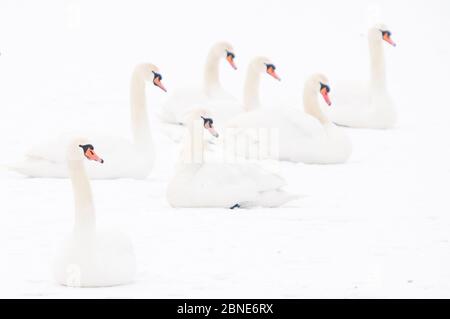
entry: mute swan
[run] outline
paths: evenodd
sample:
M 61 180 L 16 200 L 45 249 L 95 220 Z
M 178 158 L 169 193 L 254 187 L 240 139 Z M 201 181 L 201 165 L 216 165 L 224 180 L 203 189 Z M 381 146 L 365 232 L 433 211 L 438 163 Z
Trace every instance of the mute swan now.
M 103 137 L 95 137 L 91 139 L 108 157 L 108 161 L 102 168 L 97 168 L 89 162 L 87 168 L 89 177 L 95 179 L 128 178 L 145 179 L 152 170 L 154 159 L 154 150 L 152 138 L 147 116 L 145 90 L 146 81 L 152 81 L 154 85 L 165 91 L 167 91 L 161 82 L 162 78 L 157 67 L 152 64 L 139 64 L 135 68 L 131 78 L 130 91 L 131 122 L 133 137 L 132 143 L 125 139 L 107 136 Z M 28 152 L 24 161 L 10 166 L 10 168 L 24 175 L 35 177 L 66 178 L 68 174 L 63 150 L 68 141 L 67 137 L 62 137 L 54 141 L 35 147 Z
M 260 99 L 260 83 L 262 74 L 267 74 L 279 81 L 282 81 L 276 72 L 276 67 L 270 59 L 259 55 L 251 60 L 248 66 L 243 91 L 243 103 L 233 103 L 229 101 L 225 101 L 217 102 L 209 108 L 213 117 L 220 123 L 224 125 L 233 118 L 239 114 L 259 108 L 261 106 Z
M 329 110 L 330 118 L 336 123 L 340 125 L 358 128 L 365 128 L 382 129 L 391 128 L 395 125 L 397 118 L 395 107 L 390 98 L 386 84 L 385 65 L 385 61 L 383 49 L 383 41 L 384 41 L 395 47 L 396 45 L 391 38 L 391 33 L 385 25 L 377 25 L 369 29 L 368 38 L 370 57 L 370 80 L 368 85 L 364 86 L 358 83 L 341 84 L 337 83 L 335 101 L 336 107 Z
M 186 115 L 191 110 L 201 105 L 206 106 L 218 101 L 224 101 L 236 104 L 238 100 L 223 89 L 219 79 L 219 64 L 222 58 L 226 59 L 233 69 L 237 69 L 234 61 L 235 55 L 232 45 L 227 42 L 219 42 L 212 46 L 207 57 L 204 73 L 204 82 L 202 88 L 192 89 L 177 89 L 170 95 L 164 104 L 160 116 L 163 122 L 174 124 L 183 124 Z
M 231 121 L 227 126 L 230 130 L 229 138 L 237 139 L 243 138 L 259 147 L 265 147 L 266 140 L 261 138 L 261 134 L 266 134 L 261 130 L 267 130 L 276 134 L 276 142 L 269 147 L 277 149 L 266 153 L 261 159 L 269 158 L 295 162 L 302 162 L 310 164 L 331 164 L 344 162 L 349 158 L 352 149 L 350 141 L 341 128 L 337 127 L 328 119 L 319 107 L 318 93 L 330 107 L 331 102 L 328 94 L 330 90 L 327 78 L 321 74 L 314 74 L 305 81 L 303 100 L 304 104 L 304 111 L 295 108 L 275 109 L 258 109 L 241 114 Z M 243 148 L 237 148 L 233 150 L 242 156 L 249 157 L 248 144 L 245 144 Z M 229 142 L 228 145 L 238 145 Z
M 205 110 L 199 109 L 191 111 L 187 124 L 187 132 L 181 157 L 178 163 L 175 175 L 168 186 L 167 197 L 169 204 L 173 207 L 203 207 L 234 208 L 259 206 L 264 207 L 278 207 L 299 197 L 287 193 L 281 189 L 285 185 L 285 181 L 279 176 L 268 172 L 253 164 L 235 164 L 216 162 L 205 162 L 203 133 L 206 129 L 215 137 L 219 136 L 213 125 L 213 119 L 205 116 Z
M 253 110 L 261 106 L 259 94 L 260 92 L 260 83 L 262 74 L 267 74 L 279 81 L 282 81 L 276 72 L 276 67 L 270 59 L 259 55 L 251 60 L 248 66 L 243 91 L 243 103 L 221 100 L 223 101 L 216 101 L 208 105 L 208 109 L 213 117 L 214 117 L 219 124 L 220 127 L 239 114 L 248 111 Z
M 63 285 L 74 287 L 97 287 L 118 285 L 132 282 L 136 269 L 136 262 L 131 241 L 127 236 L 119 232 L 101 232 L 97 231 L 91 188 L 83 162 L 85 157 L 90 160 L 103 163 L 102 159 L 94 152 L 94 147 L 85 140 L 80 138 L 70 141 L 67 151 L 67 164 L 74 194 L 75 206 L 75 223 L 73 231 L 65 243 L 59 255 L 55 261 L 54 272 L 57 282 Z
M 249 111 L 257 108 L 261 106 L 260 103 L 259 92 L 261 76 L 263 74 L 268 74 L 279 81 L 281 80 L 276 71 L 276 67 L 270 59 L 262 56 L 259 56 L 252 59 L 248 66 L 243 91 L 243 103 L 236 101 L 225 100 L 208 103 L 207 107 L 209 114 L 215 118 L 220 124 L 225 125 L 230 120 L 239 114 L 245 111 Z M 162 128 L 171 139 L 177 142 L 181 141 L 184 134 L 183 127 L 179 126 L 169 125 L 172 127 L 162 126 Z M 183 114 L 184 116 L 180 122 L 185 122 L 189 112 Z
M 266 57 L 259 56 L 254 58 L 250 63 L 247 70 L 247 74 L 244 86 L 243 99 L 243 111 L 249 111 L 253 110 L 261 106 L 259 95 L 261 74 L 266 73 L 279 81 L 282 81 L 276 72 L 276 68 L 272 61 Z

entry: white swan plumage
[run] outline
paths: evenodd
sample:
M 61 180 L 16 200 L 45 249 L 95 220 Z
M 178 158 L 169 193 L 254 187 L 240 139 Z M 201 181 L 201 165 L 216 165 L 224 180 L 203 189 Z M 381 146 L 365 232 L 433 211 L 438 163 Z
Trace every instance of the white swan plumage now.
M 305 163 L 310 164 L 333 164 L 346 162 L 352 151 L 351 142 L 343 130 L 332 123 L 322 111 L 319 105 L 319 93 L 323 96 L 327 104 L 332 105 L 329 96 L 330 87 L 327 78 L 321 74 L 314 74 L 305 81 L 303 98 L 304 110 L 292 107 L 278 108 L 257 108 L 239 115 L 228 123 L 227 128 L 228 134 L 227 138 L 235 140 L 241 139 L 245 143 L 239 143 L 235 141 L 228 141 L 225 145 L 232 145 L 236 153 L 240 156 L 250 157 L 256 154 L 249 152 L 248 148 L 272 148 L 267 151 L 256 153 L 260 157 L 255 159 L 271 159 Z M 272 143 L 269 147 L 263 143 Z
M 131 78 L 130 91 L 131 122 L 133 137 L 131 142 L 124 138 L 109 136 L 93 136 L 90 140 L 103 150 L 109 162 L 99 168 L 89 162 L 87 166 L 89 178 L 96 179 L 127 178 L 144 179 L 149 175 L 153 167 L 155 154 L 151 132 L 149 125 L 146 105 L 145 86 L 147 81 L 152 81 L 154 85 L 166 91 L 161 81 L 162 78 L 157 67 L 152 64 L 140 64 L 135 67 Z M 10 165 L 10 169 L 27 176 L 34 177 L 67 178 L 68 174 L 64 149 L 73 133 L 68 136 L 64 135 L 52 141 L 36 146 L 27 152 L 24 161 Z
M 102 232 L 97 229 L 95 213 L 92 197 L 92 193 L 89 181 L 84 165 L 85 157 L 97 163 L 105 162 L 94 152 L 94 146 L 90 144 L 83 138 L 74 138 L 67 147 L 67 163 L 74 194 L 75 210 L 75 224 L 72 232 L 62 247 L 54 262 L 54 273 L 56 281 L 62 285 L 73 287 L 101 287 L 125 284 L 133 280 L 136 270 L 136 260 L 131 240 L 125 234 L 113 230 Z
M 235 100 L 215 100 L 214 102 L 206 103 L 206 107 L 202 107 L 217 121 L 219 128 L 223 128 L 227 122 L 241 113 L 261 107 L 259 88 L 262 74 L 267 74 L 279 81 L 281 80 L 276 71 L 276 67 L 272 61 L 268 58 L 263 56 L 257 56 L 252 59 L 248 65 L 243 91 L 242 102 Z M 177 125 L 162 125 L 161 128 L 170 139 L 176 142 L 181 142 L 184 135 L 184 127 Z M 179 116 L 178 121 L 183 124 L 189 116 L 189 110 L 187 113 L 183 113 L 183 117 Z M 191 111 L 197 109 L 197 107 L 191 109 Z
M 289 194 L 281 189 L 286 184 L 283 178 L 273 173 L 267 171 L 254 164 L 248 163 L 205 162 L 206 155 L 204 151 L 205 143 L 203 134 L 206 128 L 213 136 L 218 137 L 218 133 L 214 129 L 212 119 L 205 116 L 206 110 L 199 109 L 191 111 L 187 124 L 187 129 L 182 154 L 176 168 L 175 175 L 170 182 L 167 189 L 167 200 L 172 207 L 214 207 L 219 208 L 278 207 L 290 201 L 298 198 L 298 196 Z
M 391 38 L 391 33 L 386 25 L 382 24 L 378 24 L 368 30 L 368 39 L 370 58 L 370 79 L 368 83 L 361 82 L 351 83 L 337 82 L 335 86 L 335 107 L 328 110 L 329 115 L 333 122 L 343 126 L 358 128 L 385 129 L 394 127 L 397 121 L 397 113 L 394 104 L 388 91 L 386 80 L 386 72 L 383 42 L 386 42 L 393 46 L 397 46 Z
M 268 58 L 263 56 L 257 56 L 251 60 L 249 64 L 247 69 L 247 73 L 244 85 L 243 94 L 243 103 L 241 107 L 241 112 L 254 110 L 261 107 L 260 96 L 260 85 L 261 75 L 266 73 L 276 79 L 276 80 L 281 81 L 280 77 L 276 72 L 276 67 L 272 61 Z
M 218 112 L 226 114 L 235 112 L 239 101 L 223 88 L 220 82 L 219 75 L 219 67 L 222 59 L 226 59 L 233 69 L 237 69 L 234 61 L 235 57 L 235 52 L 233 46 L 227 42 L 218 42 L 212 46 L 208 54 L 204 70 L 203 85 L 201 88 L 191 88 L 175 89 L 168 97 L 164 104 L 160 113 L 160 117 L 163 122 L 171 124 L 183 124 L 188 113 L 192 110 L 201 106 L 206 108 L 217 109 Z M 225 105 L 228 109 L 221 110 Z

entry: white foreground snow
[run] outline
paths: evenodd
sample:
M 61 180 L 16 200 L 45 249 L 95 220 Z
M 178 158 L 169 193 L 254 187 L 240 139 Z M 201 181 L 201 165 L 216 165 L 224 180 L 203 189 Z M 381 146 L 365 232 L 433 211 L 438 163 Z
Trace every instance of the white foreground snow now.
M 158 158 L 154 173 L 145 181 L 126 180 L 92 181 L 99 227 L 117 226 L 132 236 L 138 260 L 138 276 L 133 284 L 114 288 L 76 289 L 61 287 L 54 283 L 51 271 L 53 253 L 73 225 L 72 189 L 68 180 L 28 179 L 0 168 L 0 297 L 43 298 L 99 297 L 150 298 L 210 298 L 393 297 L 450 297 L 450 133 L 448 88 L 450 83 L 448 1 L 323 1 L 300 4 L 296 1 L 251 1 L 214 4 L 207 1 L 133 1 L 125 7 L 108 2 L 70 1 L 8 1 L 0 3 L 0 152 L 2 165 L 16 161 L 32 145 L 68 130 L 92 130 L 106 134 L 129 136 L 128 82 L 134 63 L 146 61 L 159 65 L 167 89 L 199 82 L 207 49 L 216 40 L 227 39 L 235 45 L 239 70 L 235 71 L 223 64 L 221 79 L 224 87 L 239 97 L 247 61 L 254 55 L 268 55 L 273 59 L 283 80 L 278 84 L 268 78 L 262 81 L 262 99 L 269 104 L 279 100 L 299 99 L 306 75 L 318 71 L 326 73 L 332 83 L 342 78 L 364 78 L 367 74 L 367 45 L 363 35 L 368 13 L 380 9 L 384 22 L 390 25 L 397 48 L 385 47 L 390 88 L 399 110 L 400 122 L 396 129 L 387 131 L 346 130 L 353 141 L 354 153 L 346 165 L 321 166 L 280 163 L 280 172 L 288 181 L 288 190 L 305 196 L 281 209 L 224 210 L 218 209 L 171 209 L 165 199 L 165 188 L 170 178 L 177 150 L 153 125 Z M 149 108 L 157 112 L 164 94 L 149 84 L 147 89 Z

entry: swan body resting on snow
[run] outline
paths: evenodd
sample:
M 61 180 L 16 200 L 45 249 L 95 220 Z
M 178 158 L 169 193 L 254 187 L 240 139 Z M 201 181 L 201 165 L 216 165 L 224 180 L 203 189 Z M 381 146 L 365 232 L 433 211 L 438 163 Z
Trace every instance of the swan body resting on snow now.
M 228 123 L 227 128 L 228 134 L 227 138 L 234 140 L 224 143 L 235 148 L 231 151 L 247 158 L 255 155 L 263 159 L 267 158 L 312 164 L 330 164 L 346 162 L 352 151 L 351 142 L 342 129 L 333 124 L 322 111 L 319 105 L 319 93 L 330 107 L 331 102 L 328 94 L 330 90 L 327 78 L 321 74 L 314 74 L 305 81 L 303 100 L 304 104 L 304 111 L 296 108 L 263 109 L 257 108 L 238 116 Z M 266 151 L 250 154 L 249 147 L 254 149 L 262 148 Z M 240 139 L 245 143 L 236 143 Z
M 238 100 L 225 90 L 223 88 L 219 79 L 219 65 L 222 59 L 226 59 L 233 69 L 237 69 L 234 61 L 235 55 L 232 45 L 227 42 L 219 42 L 212 46 L 207 57 L 204 73 L 203 88 L 194 88 L 176 89 L 168 98 L 164 104 L 160 116 L 162 121 L 171 124 L 184 124 L 186 115 L 191 111 L 200 105 L 204 107 L 218 109 L 219 112 L 226 101 L 228 108 L 223 112 L 235 112 L 238 104 Z M 236 108 L 233 110 L 233 105 Z
M 133 280 L 136 270 L 136 262 L 131 241 L 126 235 L 116 231 L 100 232 L 97 229 L 91 189 L 84 165 L 85 158 L 93 161 L 103 163 L 102 159 L 94 152 L 94 147 L 84 139 L 74 139 L 69 144 L 67 151 L 67 163 L 74 194 L 75 206 L 75 223 L 73 231 L 65 243 L 55 261 L 54 272 L 57 282 L 65 286 L 78 287 L 94 287 L 111 286 L 129 283 Z
M 370 80 L 368 85 L 361 85 L 360 83 L 336 84 L 335 107 L 329 110 L 329 117 L 337 124 L 350 127 L 361 128 L 384 129 L 391 128 L 396 124 L 397 118 L 395 107 L 390 97 L 386 83 L 384 50 L 383 49 L 383 40 L 393 46 L 397 46 L 391 38 L 391 33 L 385 25 L 378 25 L 369 29 L 368 36 L 370 59 Z
M 133 137 L 132 143 L 125 139 L 108 136 L 94 137 L 90 140 L 103 150 L 109 161 L 101 169 L 88 162 L 87 169 L 89 177 L 95 179 L 127 178 L 144 179 L 149 175 L 152 169 L 155 156 L 153 142 L 147 116 L 145 90 L 146 81 L 152 81 L 154 85 L 166 91 L 161 82 L 162 78 L 157 67 L 152 64 L 140 64 L 135 67 L 131 80 L 130 89 L 131 122 Z M 10 168 L 26 176 L 35 177 L 63 178 L 68 177 L 68 172 L 64 152 L 64 145 L 67 145 L 68 138 L 64 136 L 56 140 L 37 146 L 28 152 L 24 161 L 10 166 Z
M 286 183 L 280 176 L 266 171 L 256 165 L 248 163 L 237 163 L 211 162 L 205 161 L 203 132 L 207 130 L 215 137 L 219 137 L 213 125 L 213 119 L 204 116 L 206 111 L 199 109 L 191 111 L 187 124 L 187 131 L 180 160 L 177 165 L 176 172 L 167 189 L 167 197 L 169 204 L 173 207 L 215 207 L 220 208 L 277 207 L 297 198 L 299 196 L 291 195 L 281 189 Z

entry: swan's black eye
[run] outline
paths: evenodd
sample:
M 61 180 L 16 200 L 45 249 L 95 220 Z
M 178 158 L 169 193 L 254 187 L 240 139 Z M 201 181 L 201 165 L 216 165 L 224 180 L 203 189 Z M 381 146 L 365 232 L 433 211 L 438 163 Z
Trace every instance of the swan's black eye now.
M 211 127 L 213 124 L 213 120 L 210 118 L 206 118 L 202 116 L 201 118 L 204 120 L 204 126 L 207 127 Z
M 229 58 L 233 59 L 235 58 L 235 54 L 227 50 L 226 49 L 226 54 L 227 58 L 231 57 Z
M 89 144 L 85 144 L 87 145 L 79 145 L 80 148 L 82 148 L 84 153 L 85 153 L 89 150 L 94 150 L 94 149 L 93 145 Z
M 161 74 L 160 74 L 156 72 L 152 71 L 152 72 L 154 75 L 154 81 L 157 80 L 161 81 L 162 79 L 162 78 Z
M 391 32 L 387 30 L 380 30 L 382 34 L 383 37 L 387 35 L 389 37 L 391 37 Z
M 320 82 L 320 91 L 323 91 L 321 90 L 326 89 L 327 93 L 331 92 L 330 91 L 330 87 L 327 85 Z
M 274 72 L 276 69 L 276 68 L 274 64 L 266 64 L 267 70 L 272 69 Z

